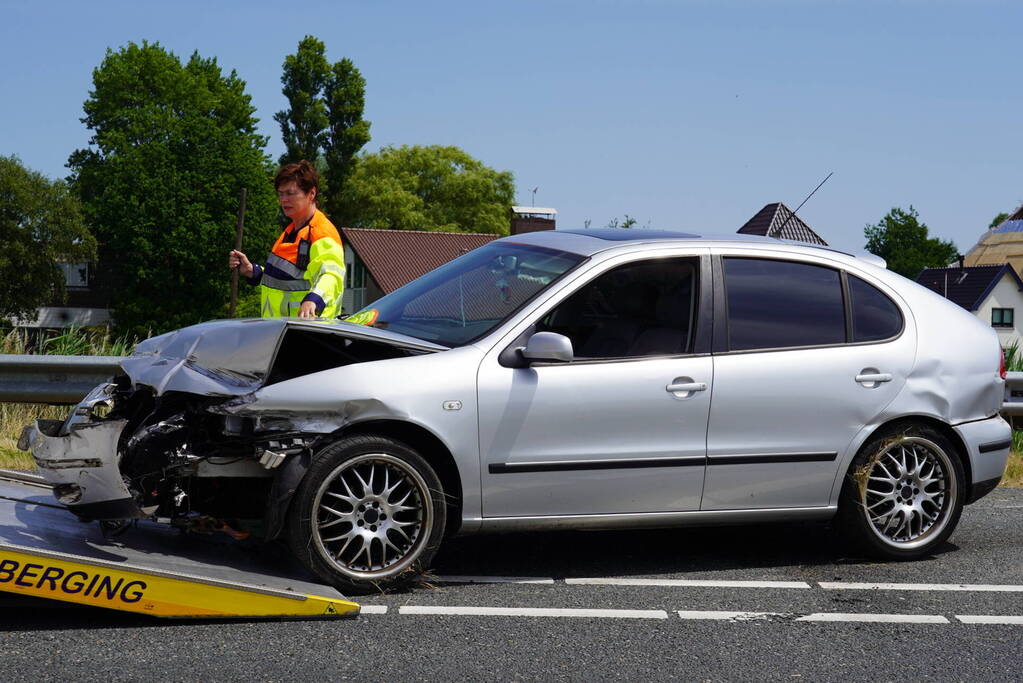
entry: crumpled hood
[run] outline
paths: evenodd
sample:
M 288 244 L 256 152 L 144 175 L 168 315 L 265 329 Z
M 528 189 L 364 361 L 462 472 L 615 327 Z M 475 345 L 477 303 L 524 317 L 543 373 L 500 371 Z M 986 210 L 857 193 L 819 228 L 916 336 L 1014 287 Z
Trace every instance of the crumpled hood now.
M 131 356 L 121 361 L 122 368 L 134 384 L 152 387 L 158 396 L 171 390 L 213 396 L 240 396 L 258 389 L 266 380 L 285 331 L 292 327 L 314 332 L 354 339 L 365 339 L 424 352 L 444 350 L 448 348 L 411 337 L 342 321 L 304 321 L 280 318 L 267 319 L 219 320 L 191 326 L 142 341 Z

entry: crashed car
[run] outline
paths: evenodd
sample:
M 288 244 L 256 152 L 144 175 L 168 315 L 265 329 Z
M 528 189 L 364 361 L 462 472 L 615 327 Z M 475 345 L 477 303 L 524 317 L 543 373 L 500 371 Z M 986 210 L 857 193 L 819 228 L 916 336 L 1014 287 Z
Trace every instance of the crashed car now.
M 967 311 L 889 271 L 875 258 L 765 238 L 627 230 L 538 232 L 500 239 L 464 255 L 376 301 L 346 321 L 254 320 L 209 322 L 146 340 L 121 365 L 124 373 L 93 391 L 64 421 L 37 421 L 22 436 L 60 503 L 85 520 L 98 520 L 113 531 L 142 518 L 196 530 L 223 529 L 268 540 L 285 539 L 300 562 L 322 579 L 350 592 L 400 585 L 428 566 L 444 537 L 475 532 L 657 527 L 792 520 L 832 520 L 853 544 L 876 557 L 907 560 L 931 553 L 950 536 L 965 506 L 994 489 L 1004 472 L 1011 431 L 999 414 L 1005 365 L 995 333 Z

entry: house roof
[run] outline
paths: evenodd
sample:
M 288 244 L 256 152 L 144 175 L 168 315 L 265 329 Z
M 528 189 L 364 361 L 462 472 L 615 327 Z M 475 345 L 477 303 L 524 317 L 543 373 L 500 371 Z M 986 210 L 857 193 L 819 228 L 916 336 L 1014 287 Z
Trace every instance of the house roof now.
M 816 233 L 786 206 L 779 202 L 766 205 L 736 232 L 740 233 L 800 241 L 824 246 L 828 246 L 827 242 Z
M 976 311 L 1006 273 L 1010 274 L 1019 290 L 1023 290 L 1023 282 L 1010 264 L 965 267 L 931 268 L 925 269 L 918 275 L 916 282 L 939 294 L 970 311 Z
M 374 280 L 384 293 L 389 293 L 427 272 L 499 237 L 491 234 L 432 232 L 425 231 L 341 228 L 341 236 L 360 258 Z

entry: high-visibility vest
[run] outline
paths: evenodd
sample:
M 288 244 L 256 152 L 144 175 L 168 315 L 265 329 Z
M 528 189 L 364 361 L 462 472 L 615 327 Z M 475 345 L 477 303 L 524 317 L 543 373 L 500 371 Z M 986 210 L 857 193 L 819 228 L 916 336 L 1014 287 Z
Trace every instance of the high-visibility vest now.
M 340 312 L 345 276 L 344 251 L 338 231 L 321 211 L 316 210 L 309 222 L 297 230 L 293 222 L 281 233 L 263 267 L 254 266 L 254 273 L 249 279 L 250 283 L 260 285 L 262 317 L 297 317 L 302 301 L 312 301 L 316 306 L 317 316 L 325 318 L 335 318 Z

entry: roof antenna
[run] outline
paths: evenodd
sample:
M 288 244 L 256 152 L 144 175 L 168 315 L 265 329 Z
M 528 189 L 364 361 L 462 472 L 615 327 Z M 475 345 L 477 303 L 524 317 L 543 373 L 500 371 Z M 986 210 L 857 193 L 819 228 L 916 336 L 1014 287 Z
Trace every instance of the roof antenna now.
M 799 204 L 795 210 L 790 212 L 790 214 L 782 224 L 775 232 L 780 233 L 792 218 L 796 216 L 796 214 L 801 208 L 827 181 L 834 173 L 830 172 L 807 197 Z

